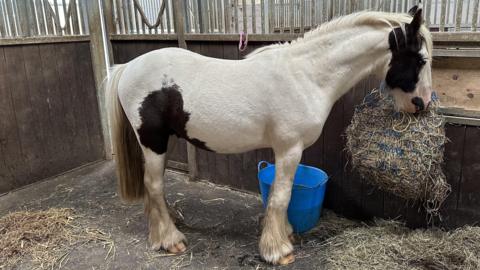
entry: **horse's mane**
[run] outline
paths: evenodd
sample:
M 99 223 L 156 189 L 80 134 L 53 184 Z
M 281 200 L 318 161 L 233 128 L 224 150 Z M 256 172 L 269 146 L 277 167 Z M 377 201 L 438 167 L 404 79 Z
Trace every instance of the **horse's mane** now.
M 392 13 L 368 11 L 359 12 L 336 18 L 329 22 L 325 23 L 310 31 L 305 33 L 303 37 L 298 38 L 289 42 L 275 44 L 259 48 L 247 55 L 246 58 L 256 55 L 263 52 L 297 43 L 301 43 L 312 39 L 326 33 L 345 28 L 350 28 L 356 26 L 368 25 L 373 26 L 384 26 L 386 25 L 392 28 L 400 26 L 405 23 L 410 23 L 413 18 L 411 15 L 404 13 Z M 429 31 L 423 24 L 420 30 L 420 34 L 426 42 L 427 49 L 430 56 L 432 55 L 432 39 Z

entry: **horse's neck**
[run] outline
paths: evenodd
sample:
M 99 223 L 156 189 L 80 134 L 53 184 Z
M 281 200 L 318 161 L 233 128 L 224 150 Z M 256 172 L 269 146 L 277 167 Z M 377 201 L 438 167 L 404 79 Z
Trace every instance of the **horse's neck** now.
M 299 61 L 298 68 L 302 68 L 322 91 L 322 95 L 327 94 L 333 101 L 337 100 L 356 84 L 370 74 L 376 73 L 380 76 L 385 75 L 377 73 L 383 73 L 390 58 L 390 53 L 387 40 L 388 33 L 387 29 L 368 27 L 363 26 L 318 34 L 318 36 L 312 36 L 305 40 L 292 44 L 291 49 L 286 52 L 291 57 L 303 58 L 303 61 Z

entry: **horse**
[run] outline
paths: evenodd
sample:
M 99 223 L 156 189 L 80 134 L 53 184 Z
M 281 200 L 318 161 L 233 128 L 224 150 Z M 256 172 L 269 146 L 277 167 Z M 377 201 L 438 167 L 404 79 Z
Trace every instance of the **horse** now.
M 121 197 L 127 201 L 143 199 L 149 226 L 149 242 L 153 250 L 163 249 L 171 253 L 180 253 L 186 251 L 186 238 L 177 228 L 169 214 L 164 197 L 164 174 L 168 142 L 171 135 L 183 138 L 197 147 L 219 153 L 239 153 L 261 148 L 272 148 L 275 156 L 276 174 L 268 202 L 259 243 L 260 256 L 267 262 L 274 264 L 288 264 L 294 261 L 292 238 L 293 231 L 286 214 L 291 196 L 293 177 L 304 150 L 318 139 L 331 109 L 337 100 L 362 79 L 372 74 L 384 79 L 399 111 L 414 113 L 424 109 L 429 105 L 432 90 L 431 75 L 432 44 L 431 35 L 423 23 L 422 8 L 415 6 L 406 14 L 364 11 L 337 18 L 308 32 L 302 37 L 287 43 L 271 45 L 257 49 L 241 60 L 225 60 L 206 57 L 180 48 L 165 48 L 149 52 L 121 65 L 112 66 L 106 89 L 110 129 Z

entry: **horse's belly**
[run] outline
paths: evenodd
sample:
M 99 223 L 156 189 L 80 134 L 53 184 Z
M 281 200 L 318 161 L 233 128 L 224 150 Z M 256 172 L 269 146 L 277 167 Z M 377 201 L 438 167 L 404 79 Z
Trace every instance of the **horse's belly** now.
M 251 119 L 246 119 L 241 116 L 234 116 L 230 117 L 228 113 L 220 115 L 196 112 L 192 112 L 186 126 L 187 134 L 189 138 L 194 138 L 204 143 L 208 149 L 219 153 L 238 153 L 247 151 L 262 147 L 266 147 L 264 125 Z

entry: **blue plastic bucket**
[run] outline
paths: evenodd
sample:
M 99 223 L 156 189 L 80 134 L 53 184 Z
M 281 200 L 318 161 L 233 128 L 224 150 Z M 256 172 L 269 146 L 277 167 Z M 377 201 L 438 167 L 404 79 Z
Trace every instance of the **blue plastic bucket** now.
M 325 194 L 326 185 L 328 178 L 327 174 L 322 170 L 317 168 L 300 164 L 295 174 L 293 188 L 291 198 L 288 209 L 288 219 L 295 233 L 300 233 L 305 232 L 311 229 L 315 226 L 319 219 Z M 260 189 L 264 207 L 267 206 L 269 191 L 275 177 L 275 165 L 269 163 L 261 160 L 258 164 L 258 177 L 260 184 Z

